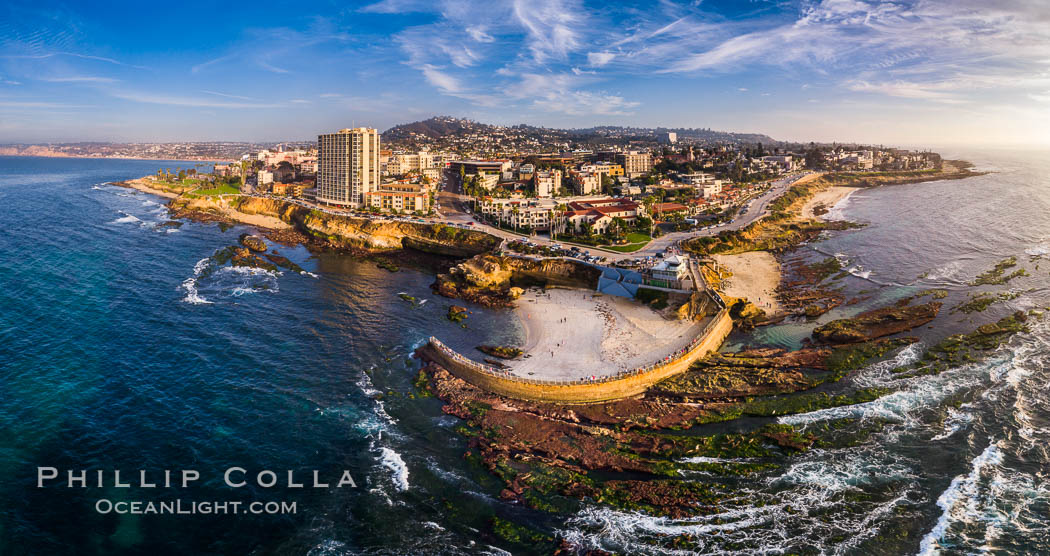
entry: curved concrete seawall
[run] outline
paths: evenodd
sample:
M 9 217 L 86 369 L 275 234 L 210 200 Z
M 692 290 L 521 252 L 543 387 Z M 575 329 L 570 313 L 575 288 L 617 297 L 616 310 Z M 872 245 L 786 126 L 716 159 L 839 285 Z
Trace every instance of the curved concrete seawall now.
M 634 396 L 642 393 L 656 382 L 685 371 L 695 361 L 718 349 L 732 329 L 732 322 L 727 310 L 722 309 L 713 318 L 687 351 L 670 361 L 618 375 L 603 377 L 597 380 L 549 381 L 530 379 L 504 373 L 493 367 L 475 362 L 452 350 L 433 337 L 423 348 L 423 357 L 435 362 L 459 378 L 488 391 L 514 398 L 533 401 L 573 404 L 599 403 Z

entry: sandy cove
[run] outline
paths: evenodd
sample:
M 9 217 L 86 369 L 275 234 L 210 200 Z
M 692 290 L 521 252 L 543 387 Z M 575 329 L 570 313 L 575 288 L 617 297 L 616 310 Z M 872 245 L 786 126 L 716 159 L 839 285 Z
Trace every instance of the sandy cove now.
M 718 264 L 732 272 L 722 290 L 725 295 L 738 298 L 745 298 L 764 311 L 771 317 L 780 313 L 782 309 L 777 300 L 776 292 L 781 276 L 780 266 L 773 254 L 767 251 L 752 251 L 734 255 L 717 255 L 711 256 Z
M 536 290 L 532 288 L 518 300 L 516 312 L 525 331 L 524 358 L 507 362 L 512 373 L 520 376 L 541 379 L 571 379 L 586 376 L 604 376 L 654 363 L 664 356 L 684 347 L 699 334 L 703 323 L 667 318 L 646 306 L 625 298 L 596 294 L 592 291 L 563 289 Z
M 814 212 L 817 207 L 822 206 L 827 210 L 831 209 L 837 204 L 850 195 L 859 189 L 855 187 L 839 186 L 833 186 L 820 191 L 807 201 L 802 210 L 802 217 L 808 219 L 818 218 L 820 216 Z

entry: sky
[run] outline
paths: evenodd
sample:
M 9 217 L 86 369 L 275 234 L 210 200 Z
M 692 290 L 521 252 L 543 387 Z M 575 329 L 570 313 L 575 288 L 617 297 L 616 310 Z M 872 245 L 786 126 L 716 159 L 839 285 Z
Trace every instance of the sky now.
M 363 2 L 71 2 L 5 0 L 0 8 L 0 143 L 87 141 L 270 141 L 304 139 L 349 126 L 389 127 L 438 115 L 464 117 L 487 123 L 575 127 L 598 125 L 693 127 L 765 133 L 778 140 L 858 142 L 899 145 L 1050 146 L 1050 3 L 1046 0 L 907 0 L 880 2 L 861 0 L 592 2 L 581 0 L 387 0 Z

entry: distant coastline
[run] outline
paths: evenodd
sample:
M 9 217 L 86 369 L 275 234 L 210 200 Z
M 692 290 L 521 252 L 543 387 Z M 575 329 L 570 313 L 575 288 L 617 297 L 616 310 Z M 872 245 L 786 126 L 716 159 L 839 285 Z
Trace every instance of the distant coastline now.
M 156 158 L 121 156 L 93 156 L 73 155 L 52 151 L 41 153 L 34 152 L 30 153 L 24 152 L 11 152 L 11 148 L 0 147 L 0 156 L 4 157 L 41 158 L 86 159 L 107 160 L 127 160 L 150 161 L 174 161 L 197 162 L 231 163 L 237 161 L 232 159 L 210 158 L 202 158 L 198 159 L 190 158 Z

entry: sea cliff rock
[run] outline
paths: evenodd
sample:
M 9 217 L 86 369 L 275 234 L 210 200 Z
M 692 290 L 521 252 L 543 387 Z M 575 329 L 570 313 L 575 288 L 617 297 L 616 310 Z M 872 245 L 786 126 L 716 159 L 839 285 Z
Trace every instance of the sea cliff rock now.
M 296 231 L 327 246 L 371 253 L 407 249 L 458 257 L 469 257 L 495 249 L 502 242 L 499 238 L 483 232 L 463 229 L 438 223 L 427 223 L 380 220 L 332 214 L 281 200 L 244 196 L 223 197 L 179 198 L 172 201 L 171 208 L 178 214 L 188 216 L 192 213 L 211 216 L 217 219 L 240 213 L 274 218 L 291 226 Z
M 508 306 L 524 292 L 523 287 L 535 286 L 548 287 L 556 286 L 592 289 L 597 286 L 600 270 L 592 266 L 570 259 L 537 259 L 483 254 L 476 256 L 449 269 L 447 273 L 439 274 L 432 287 L 435 292 L 446 297 L 463 299 L 492 307 Z

